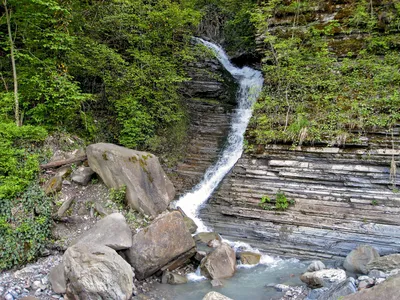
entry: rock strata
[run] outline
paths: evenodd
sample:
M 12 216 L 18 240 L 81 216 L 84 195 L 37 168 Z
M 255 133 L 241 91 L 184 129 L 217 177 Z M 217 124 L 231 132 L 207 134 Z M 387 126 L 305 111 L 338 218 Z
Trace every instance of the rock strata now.
M 361 244 L 369 244 L 382 255 L 400 252 L 400 210 L 398 206 L 400 195 L 391 189 L 393 185 L 390 178 L 390 163 L 393 154 L 398 155 L 400 151 L 389 148 L 389 141 L 384 134 L 371 134 L 367 145 L 352 146 L 348 144 L 345 149 L 325 146 L 291 148 L 285 145 L 271 145 L 259 150 L 259 154 L 244 154 L 232 170 L 225 178 L 208 202 L 200 211 L 200 216 L 206 224 L 229 240 L 243 241 L 272 254 L 310 258 L 328 259 L 345 257 L 352 250 Z M 274 197 L 279 190 L 288 198 L 296 201 L 289 209 L 278 213 L 272 210 L 265 210 L 258 205 L 263 196 Z M 398 131 L 394 132 L 394 143 L 398 145 Z M 400 177 L 394 180 L 396 185 L 400 185 Z

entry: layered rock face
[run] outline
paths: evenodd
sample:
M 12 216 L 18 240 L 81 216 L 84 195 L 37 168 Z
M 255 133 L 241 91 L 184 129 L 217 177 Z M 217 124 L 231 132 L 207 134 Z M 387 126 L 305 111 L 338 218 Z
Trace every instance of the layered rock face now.
M 398 127 L 392 141 L 392 137 L 376 134 L 367 136 L 365 145 L 349 145 L 343 149 L 328 147 L 298 147 L 291 150 L 289 146 L 277 145 L 267 146 L 261 153 L 253 156 L 243 155 L 229 175 L 224 180 L 219 189 L 209 201 L 208 205 L 202 209 L 200 215 L 205 222 L 226 238 L 246 241 L 270 253 L 291 256 L 330 258 L 345 256 L 359 244 L 367 244 L 376 248 L 381 255 L 400 251 L 400 194 L 393 185 L 399 186 L 400 180 L 391 174 L 391 160 L 400 154 L 399 146 L 399 132 Z M 262 196 L 274 197 L 278 191 L 284 192 L 288 199 L 293 199 L 297 202 L 286 211 L 264 210 L 259 205 Z
M 178 165 L 170 176 L 179 194 L 189 190 L 200 181 L 208 167 L 216 160 L 229 132 L 231 116 L 235 105 L 235 97 L 237 88 L 234 80 L 224 69 L 216 59 L 204 58 L 199 58 L 197 62 L 190 64 L 187 68 L 188 74 L 192 79 L 185 84 L 182 92 L 185 96 L 185 100 L 189 118 L 189 130 L 188 134 L 189 138 L 184 159 Z

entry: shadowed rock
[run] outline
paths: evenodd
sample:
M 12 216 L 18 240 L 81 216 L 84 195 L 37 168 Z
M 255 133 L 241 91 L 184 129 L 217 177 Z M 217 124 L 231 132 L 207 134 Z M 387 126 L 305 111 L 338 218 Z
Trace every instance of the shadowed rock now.
M 181 212 L 175 211 L 170 213 L 160 216 L 147 227 L 143 229 L 133 236 L 133 240 L 132 247 L 125 252 L 128 261 L 135 269 L 135 275 L 140 280 L 150 276 L 163 267 L 178 258 L 189 251 L 191 256 L 195 255 L 195 243 L 191 235 L 186 228 Z M 174 268 L 179 267 L 179 264 L 170 264 L 169 270 L 172 271 Z M 187 259 L 181 259 L 180 264 L 184 263 Z

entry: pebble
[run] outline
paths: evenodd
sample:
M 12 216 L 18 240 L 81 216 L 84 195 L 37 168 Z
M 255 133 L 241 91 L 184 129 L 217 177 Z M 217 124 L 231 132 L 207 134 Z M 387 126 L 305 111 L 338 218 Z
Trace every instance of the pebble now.
M 4 298 L 6 300 L 14 300 L 14 297 L 9 293 L 7 293 Z

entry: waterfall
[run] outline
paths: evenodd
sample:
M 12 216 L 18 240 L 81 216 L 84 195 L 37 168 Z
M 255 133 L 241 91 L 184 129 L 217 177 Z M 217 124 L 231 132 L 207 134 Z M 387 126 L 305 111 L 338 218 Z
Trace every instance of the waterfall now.
M 188 217 L 192 218 L 198 226 L 198 231 L 209 231 L 202 221 L 198 216 L 199 209 L 209 198 L 222 180 L 235 164 L 242 155 L 243 149 L 244 134 L 252 114 L 252 107 L 259 95 L 261 91 L 263 83 L 263 78 L 261 72 L 248 67 L 238 68 L 233 65 L 222 48 L 214 44 L 199 38 L 195 38 L 196 41 L 204 45 L 210 49 L 215 53 L 216 57 L 228 72 L 237 80 L 239 87 L 237 94 L 237 107 L 233 114 L 231 126 L 226 145 L 215 164 L 208 169 L 200 183 L 195 186 L 192 190 L 178 199 L 175 205 L 181 207 Z

